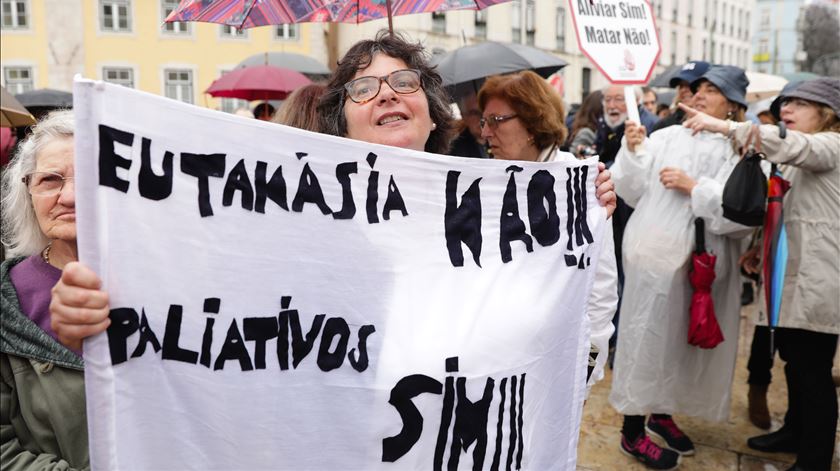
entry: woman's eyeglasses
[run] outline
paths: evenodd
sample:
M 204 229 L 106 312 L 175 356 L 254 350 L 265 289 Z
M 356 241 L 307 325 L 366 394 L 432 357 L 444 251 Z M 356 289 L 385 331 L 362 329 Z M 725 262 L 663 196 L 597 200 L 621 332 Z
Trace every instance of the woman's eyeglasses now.
M 23 177 L 22 181 L 27 187 L 30 194 L 34 196 L 55 196 L 61 192 L 66 182 L 74 179 L 74 177 L 66 177 L 60 174 L 52 172 L 33 172 Z
M 504 122 L 517 117 L 517 114 L 510 114 L 508 115 L 491 115 L 487 117 L 482 117 L 480 120 L 480 127 L 483 128 L 488 125 L 491 130 L 495 130 L 500 124 Z
M 360 77 L 345 84 L 344 87 L 350 99 L 356 103 L 362 104 L 374 99 L 380 92 L 382 82 L 386 82 L 393 91 L 399 94 L 410 94 L 421 88 L 421 80 L 420 71 L 413 69 L 401 69 L 382 77 L 370 76 Z

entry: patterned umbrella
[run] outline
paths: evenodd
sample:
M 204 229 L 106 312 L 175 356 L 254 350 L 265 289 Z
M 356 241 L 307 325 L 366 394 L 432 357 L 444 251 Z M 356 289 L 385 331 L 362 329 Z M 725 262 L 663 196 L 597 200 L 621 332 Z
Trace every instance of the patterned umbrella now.
M 342 22 L 359 23 L 388 17 L 389 29 L 393 33 L 392 16 L 463 9 L 481 9 L 511 0 L 310 0 L 182 0 L 178 7 L 166 18 L 165 22 L 188 21 L 197 21 L 223 24 L 243 29 L 257 26 L 309 22 Z
M 765 293 L 768 323 L 771 333 L 771 355 L 774 350 L 773 341 L 774 328 L 778 326 L 784 280 L 788 256 L 788 243 L 783 214 L 783 197 L 790 187 L 790 182 L 785 180 L 775 164 L 772 164 L 771 175 L 768 181 L 768 200 L 764 228 L 763 258 L 764 262 L 763 272 L 765 284 Z

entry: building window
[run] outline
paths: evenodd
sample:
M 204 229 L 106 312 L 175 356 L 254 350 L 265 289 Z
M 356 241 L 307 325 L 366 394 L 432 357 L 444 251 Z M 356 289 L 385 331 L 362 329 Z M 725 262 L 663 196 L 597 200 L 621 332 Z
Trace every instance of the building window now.
M 766 31 L 770 29 L 770 9 L 762 9 L 760 14 L 761 14 L 759 26 L 759 31 Z
M 679 7 L 679 0 L 672 0 L 673 4 L 672 15 L 672 21 L 675 23 L 679 22 L 678 21 Z
M 535 42 L 535 4 L 534 0 L 526 0 L 526 13 L 525 18 L 526 40 L 526 44 L 533 46 Z
M 658 18 L 662 18 L 662 1 L 664 0 L 656 0 L 656 17 Z
M 591 69 L 587 67 L 582 67 L 582 72 L 581 81 L 582 85 L 581 96 L 583 100 L 591 91 Z
M 228 25 L 222 25 L 220 32 L 221 37 L 228 38 L 241 38 L 243 39 L 248 37 L 248 31 L 244 29 L 237 29 L 236 27 Z
M 475 26 L 475 36 L 478 38 L 486 38 L 487 28 L 487 14 L 486 10 L 477 10 L 475 13 L 474 28 Z
M 250 106 L 248 101 L 235 98 L 221 98 L 220 103 L 220 110 L 227 113 L 234 113 L 240 109 L 250 110 Z M 222 70 L 220 77 L 232 71 L 233 70 Z
M 193 102 L 193 83 L 191 70 L 177 69 L 168 69 L 164 71 L 165 89 L 165 96 L 177 100 L 192 104 Z
M 170 23 L 163 23 L 163 31 L 172 34 L 190 34 L 189 22 L 172 22 Z M 162 22 L 176 9 L 179 3 L 179 0 L 161 0 L 161 6 Z
M 510 3 L 512 12 L 511 10 L 512 40 L 513 42 L 522 43 L 521 30 L 521 25 L 522 21 L 521 16 L 521 3 L 519 0 L 515 0 Z
M 734 6 L 730 6 L 730 16 L 731 20 L 729 30 L 729 34 L 730 36 L 734 36 L 734 23 L 736 18 L 735 15 L 735 11 Z
M 300 25 L 296 24 L 285 24 L 281 25 L 278 25 L 275 30 L 275 39 L 287 41 L 295 41 L 299 39 L 300 35 Z
M 446 30 L 446 18 L 445 13 L 441 12 L 432 12 L 432 31 L 436 33 L 444 34 Z
M 27 2 L 24 0 L 2 0 L 2 28 L 19 29 L 24 29 L 28 28 L 29 22 L 28 23 Z
M 745 11 L 744 22 L 743 35 L 743 39 L 745 40 L 749 39 L 750 23 L 750 13 L 747 11 Z
M 703 19 L 703 28 L 708 28 L 708 22 L 709 4 L 709 0 L 705 0 L 704 4 Z
M 736 37 L 741 39 L 742 34 L 743 12 L 743 11 L 739 9 L 737 13 L 737 33 Z
M 130 88 L 134 88 L 134 84 L 133 69 L 125 67 L 107 67 L 103 69 L 102 77 L 104 81 L 124 86 Z
M 564 6 L 558 6 L 556 10 L 556 49 L 560 51 L 565 51 L 565 10 Z M 562 0 L 557 5 L 561 5 L 563 4 Z
M 711 14 L 712 19 L 713 17 L 711 28 L 712 32 L 716 32 L 717 25 L 718 11 L 718 0 L 714 0 L 713 4 L 713 8 Z
M 685 62 L 687 63 L 691 61 L 692 59 L 691 54 L 692 56 L 693 47 L 692 42 L 692 38 L 690 34 L 686 34 L 686 58 Z
M 3 75 L 6 89 L 13 95 L 31 91 L 34 87 L 33 76 L 31 67 L 5 67 L 3 70 Z
M 677 33 L 672 31 L 671 36 L 671 45 L 670 43 L 671 51 L 671 59 L 670 64 L 675 65 L 676 65 L 677 61 Z
M 130 0 L 99 0 L 100 25 L 101 31 L 118 32 L 131 32 L 131 4 Z
M 708 40 L 704 39 L 702 41 L 702 60 L 705 61 L 706 61 L 708 56 L 707 49 L 707 41 Z

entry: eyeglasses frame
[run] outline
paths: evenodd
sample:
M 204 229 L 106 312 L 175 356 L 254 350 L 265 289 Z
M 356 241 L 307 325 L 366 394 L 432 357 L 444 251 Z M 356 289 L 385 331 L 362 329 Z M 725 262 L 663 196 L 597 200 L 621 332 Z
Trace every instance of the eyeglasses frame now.
M 384 81 L 396 94 L 406 95 L 413 93 L 423 88 L 422 77 L 422 73 L 417 69 L 408 68 L 406 69 L 401 69 L 393 71 L 386 75 L 382 76 L 365 76 L 356 78 L 344 84 L 344 89 L 348 98 L 355 103 L 360 104 L 364 104 L 373 100 L 378 96 L 381 91 L 381 86 Z M 367 79 L 369 78 L 373 78 L 378 80 L 378 90 L 371 98 L 361 101 L 356 101 L 350 94 L 350 85 L 358 80 Z M 400 92 L 394 89 L 394 87 L 388 82 L 388 78 L 392 76 L 393 74 L 405 71 L 411 71 L 417 74 L 419 84 L 417 89 L 413 90 L 410 92 Z
M 31 196 L 35 196 L 50 197 L 55 196 L 61 193 L 66 184 L 70 180 L 75 180 L 75 177 L 67 177 L 58 173 L 54 172 L 46 171 L 36 171 L 28 174 L 21 178 L 21 182 L 26 186 L 28 191 Z M 62 179 L 62 183 L 58 190 L 54 193 L 42 193 L 36 194 L 32 193 L 32 188 L 30 185 L 32 176 L 39 173 L 55 175 Z
M 518 117 L 517 113 L 512 113 L 507 115 L 491 115 L 486 118 L 482 116 L 479 122 L 481 129 L 484 129 L 485 125 L 489 127 L 491 130 L 495 130 L 501 124 L 505 122 Z

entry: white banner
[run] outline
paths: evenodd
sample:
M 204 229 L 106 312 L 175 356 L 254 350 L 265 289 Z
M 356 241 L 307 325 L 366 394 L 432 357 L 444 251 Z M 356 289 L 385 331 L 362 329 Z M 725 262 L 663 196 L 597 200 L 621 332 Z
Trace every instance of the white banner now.
M 648 0 L 569 0 L 570 9 L 580 49 L 613 84 L 643 84 L 648 82 L 658 59 L 661 49 L 652 7 Z
M 96 469 L 500 469 L 574 469 L 589 344 L 585 311 L 606 216 L 594 197 L 595 160 L 542 164 L 445 157 L 316 134 L 212 111 L 101 82 L 78 80 L 75 87 L 77 204 L 80 259 L 100 274 L 110 298 L 112 326 L 85 344 L 86 379 L 92 466 Z

